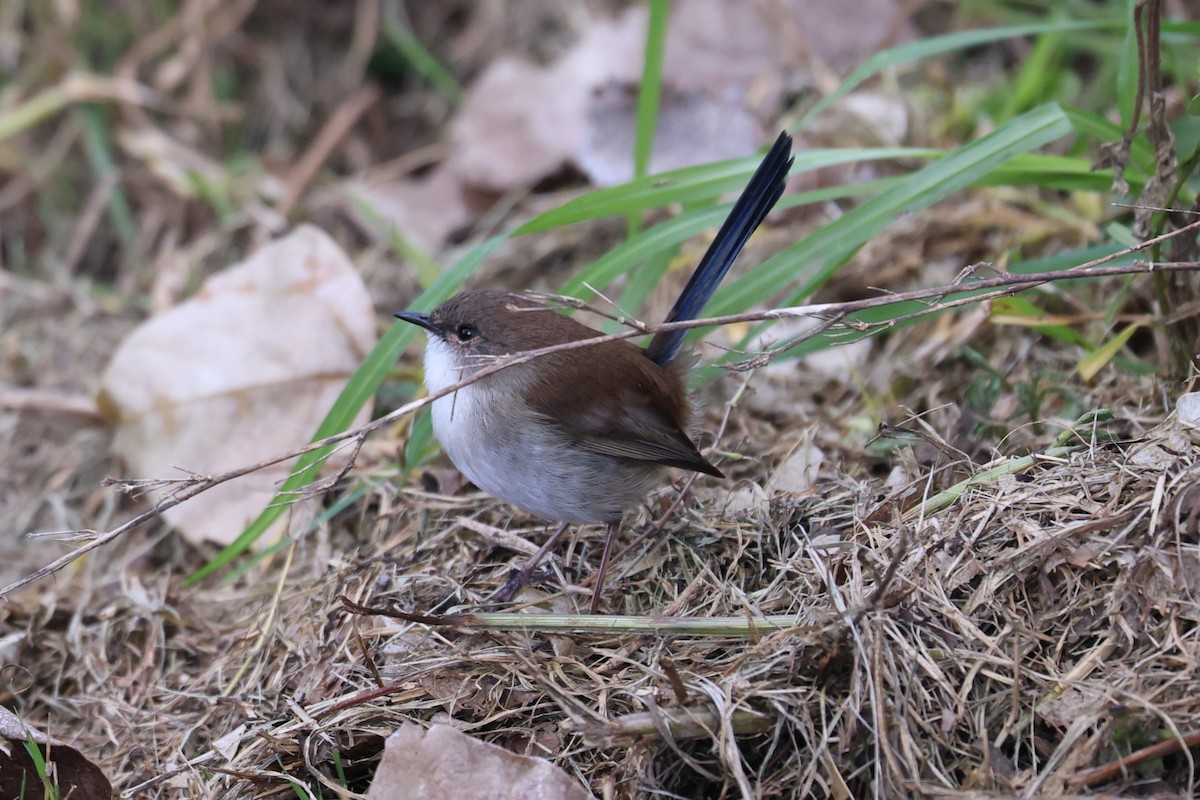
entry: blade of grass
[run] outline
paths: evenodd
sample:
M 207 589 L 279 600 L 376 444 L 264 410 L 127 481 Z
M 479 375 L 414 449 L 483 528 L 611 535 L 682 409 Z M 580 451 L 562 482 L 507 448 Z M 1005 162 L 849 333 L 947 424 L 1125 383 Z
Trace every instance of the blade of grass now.
M 689 211 L 644 232 L 602 256 L 560 288 L 560 294 L 584 298 L 590 295 L 589 287 L 603 291 L 618 277 L 628 274 L 636 264 L 643 262 L 699 233 L 718 226 L 728 213 L 733 204 L 722 205 Z M 1090 162 L 1083 159 L 1041 154 L 1025 154 L 1016 157 L 979 181 L 976 185 L 1042 185 L 1051 188 L 1078 191 L 1106 191 L 1111 184 L 1111 171 L 1093 169 Z M 830 187 L 783 197 L 778 207 L 784 209 L 806 204 L 859 196 L 870 196 L 889 191 L 905 178 L 895 177 L 846 186 Z M 922 150 L 915 153 L 922 158 L 943 155 L 943 151 Z M 877 155 L 877 151 L 863 151 L 865 160 Z M 623 308 L 636 308 L 640 306 L 626 304 L 627 298 L 622 298 Z M 848 151 L 837 151 L 840 157 L 847 155 Z M 556 208 L 547 214 L 558 213 Z
M 655 142 L 658 115 L 661 101 L 662 73 L 670 0 L 649 0 L 650 14 L 647 28 L 642 75 L 639 88 L 636 112 L 634 158 L 634 179 L 646 177 Z M 642 227 L 642 211 L 632 211 L 628 214 L 626 238 L 633 238 Z
M 1089 381 L 1122 350 L 1134 333 L 1144 325 L 1140 322 L 1135 322 L 1126 326 L 1116 335 L 1110 338 L 1097 348 L 1081 358 L 1077 366 L 1077 372 L 1084 381 Z
M 25 130 L 62 111 L 78 99 L 68 88 L 69 78 L 65 78 L 60 84 L 42 90 L 23 102 L 7 109 L 4 113 L 0 113 L 0 143 Z
M 1081 334 L 1067 325 L 1050 321 L 1050 316 L 1042 309 L 1024 297 L 1014 296 L 1005 298 L 997 298 L 991 302 L 991 313 L 990 320 L 993 325 L 1013 325 L 1031 328 L 1060 343 L 1087 348 L 1089 343 Z
M 1123 244 L 1108 242 L 1103 244 L 1082 249 L 1062 252 L 1052 256 L 1010 263 L 1008 271 L 1013 274 L 1031 274 L 1066 269 L 1101 258 L 1122 249 Z M 847 320 L 852 323 L 862 323 L 866 326 L 873 326 L 910 316 L 926 307 L 918 302 L 908 302 L 870 309 L 851 315 Z M 873 334 L 849 332 L 842 330 L 820 334 L 800 343 L 785 354 L 785 358 L 794 358 L 860 339 Z M 905 319 L 888 326 L 887 330 L 895 330 L 915 324 L 921 320 Z M 967 288 L 962 292 L 947 297 L 963 297 L 981 293 Z M 1132 263 L 1132 257 L 1111 262 L 1115 265 Z
M 1120 140 L 1124 134 L 1124 129 L 1101 115 L 1084 109 L 1066 107 L 1064 108 L 1077 132 L 1082 138 L 1098 142 L 1115 142 Z M 1131 166 L 1135 165 L 1146 175 L 1152 174 L 1154 166 L 1154 157 L 1153 150 L 1144 135 L 1137 135 L 1131 143 Z M 1132 177 L 1127 172 L 1126 179 L 1132 181 Z
M 837 88 L 806 111 L 791 129 L 795 130 L 801 128 L 831 105 L 865 81 L 882 71 L 918 60 L 1008 39 L 1039 35 L 1061 31 L 1080 31 L 1110 29 L 1119 30 L 1122 26 L 1116 22 L 1056 21 L 1054 22 L 1011 26 L 953 33 L 904 44 L 875 54 L 847 76 Z
M 529 221 L 515 231 L 516 235 L 546 230 L 595 218 L 610 216 L 624 217 L 631 211 L 659 208 L 672 204 L 684 204 L 706 200 L 742 189 L 761 159 L 757 156 L 691 167 L 631 181 L 624 185 L 593 191 L 576 198 Z M 839 164 L 891 159 L 934 158 L 943 153 L 931 148 L 889 148 L 839 149 L 811 150 L 796 153 L 792 175 Z
M 868 240 L 882 231 L 899 215 L 926 208 L 951 194 L 986 178 L 1015 157 L 1066 136 L 1073 131 L 1069 118 L 1056 104 L 1049 104 L 1025 113 L 980 139 L 927 166 L 907 177 L 893 190 L 870 199 L 764 262 L 759 268 L 718 292 L 707 310 L 713 316 L 736 313 L 778 296 L 782 287 L 795 287 L 786 296 L 785 305 L 792 305 L 813 293 Z M 804 279 L 796 286 L 797 276 Z
M 660 253 L 677 247 L 685 240 L 702 232 L 719 226 L 733 207 L 731 203 L 689 211 L 649 229 L 605 254 L 567 282 L 560 290 L 560 294 L 584 298 L 591 296 L 591 288 L 602 291 L 619 277 L 628 273 L 633 266 L 654 257 Z M 897 185 L 901 178 L 885 178 L 848 186 L 835 186 L 786 196 L 778 203 L 777 208 L 784 209 L 806 204 L 858 196 L 873 196 Z
M 408 62 L 431 85 L 454 105 L 460 105 L 464 96 L 464 90 L 454 77 L 420 41 L 413 33 L 395 19 L 385 19 L 383 30 L 386 39 Z
M 815 292 L 868 240 L 886 228 L 898 215 L 926 208 L 951 194 L 993 174 L 995 170 L 1018 155 L 1044 145 L 1073 132 L 1068 116 L 1055 104 L 1048 104 L 1021 115 L 988 135 L 905 178 L 892 190 L 874 197 L 772 257 L 740 279 L 718 291 L 706 312 L 712 316 L 736 313 L 767 302 L 792 286 L 781 305 L 794 305 Z M 766 323 L 754 327 L 719 363 L 733 359 L 770 325 Z M 828 346 L 835 339 L 815 336 L 808 347 L 797 347 L 789 356 L 812 351 L 817 340 Z M 698 379 L 707 381 L 717 373 L 715 365 L 702 369 Z M 890 306 L 884 319 L 904 313 Z M 844 331 L 837 341 L 846 340 Z
M 112 150 L 109 127 L 102 108 L 95 103 L 86 103 L 79 108 L 88 160 L 101 181 L 119 172 Z M 107 208 L 108 216 L 123 246 L 127 249 L 133 244 L 137 230 L 130 204 L 118 179 L 108 200 Z
M 647 31 L 643 66 L 636 111 L 636 132 L 634 156 L 634 178 L 641 178 L 646 175 L 654 145 L 661 95 L 663 62 L 670 0 L 649 0 L 650 14 Z
M 1035 186 L 1066 191 L 1086 191 L 1106 193 L 1110 190 L 1113 177 L 1111 169 L 1096 169 L 1088 159 L 1048 154 L 1030 153 L 1014 157 L 1010 162 L 999 167 L 973 184 L 977 186 Z M 1143 183 L 1139 177 L 1127 175 L 1132 186 L 1139 186 Z
M 1133 117 L 1140 71 L 1136 32 L 1133 17 L 1133 10 L 1138 0 L 1127 0 L 1125 4 L 1125 30 L 1118 65 L 1116 85 L 1117 105 L 1122 128 L 1128 130 Z
M 351 190 L 345 190 L 344 194 L 352 205 L 376 231 L 386 231 L 386 239 L 390 248 L 401 256 L 415 269 L 420 284 L 424 289 L 432 286 L 442 274 L 439 266 L 431 257 L 407 238 L 397 225 L 389 220 L 372 204 Z
M 643 308 L 646 299 L 669 269 L 673 258 L 678 252 L 679 246 L 665 248 L 655 254 L 645 263 L 631 274 L 618 302 L 620 308 L 628 310 Z M 608 320 L 602 328 L 607 333 L 615 332 L 621 327 L 615 322 Z
M 405 446 L 403 456 L 403 474 L 407 476 L 417 467 L 440 451 L 433 436 L 432 418 L 427 408 L 419 412 L 412 423 Z
M 1022 112 L 1048 99 L 1046 95 L 1048 76 L 1055 76 L 1054 68 L 1062 53 L 1063 36 L 1061 31 L 1043 33 L 1038 36 L 1030 53 L 1026 56 L 1016 77 L 1004 90 L 1007 98 L 1005 106 L 997 118 L 998 121 L 1007 121 Z

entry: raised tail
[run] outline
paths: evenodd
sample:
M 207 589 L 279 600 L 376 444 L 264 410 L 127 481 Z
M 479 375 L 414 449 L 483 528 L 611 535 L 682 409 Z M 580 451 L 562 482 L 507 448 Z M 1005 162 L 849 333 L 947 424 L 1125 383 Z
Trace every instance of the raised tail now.
M 665 320 L 671 322 L 695 319 L 706 305 L 752 233 L 783 194 L 786 178 L 793 160 L 791 156 L 792 137 L 785 131 L 777 139 L 755 172 Z M 660 365 L 665 365 L 677 355 L 687 334 L 686 330 L 660 332 L 654 336 L 645 351 L 647 356 Z

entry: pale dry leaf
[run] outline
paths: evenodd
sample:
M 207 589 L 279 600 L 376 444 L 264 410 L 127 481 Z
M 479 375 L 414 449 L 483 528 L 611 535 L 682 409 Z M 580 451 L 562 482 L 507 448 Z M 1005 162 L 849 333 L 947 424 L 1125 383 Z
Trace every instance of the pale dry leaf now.
M 847 117 L 856 118 L 861 125 L 872 134 L 873 142 L 882 145 L 895 146 L 903 143 L 908 132 L 909 124 L 909 112 L 903 98 L 880 92 L 863 91 L 849 94 L 841 99 L 831 111 L 841 111 L 840 122 L 847 123 Z
M 244 738 L 247 726 L 243 723 L 216 740 L 212 742 L 212 749 L 218 753 L 228 762 L 232 763 L 235 758 Z
M 35 742 L 44 744 L 49 741 L 47 736 L 40 731 L 25 724 L 15 713 L 0 705 L 0 737 L 12 741 L 23 741 L 27 738 Z
M 1090 682 L 1079 682 L 1064 688 L 1060 695 L 1046 699 L 1038 705 L 1037 709 L 1040 716 L 1049 724 L 1062 728 L 1067 728 L 1075 721 L 1081 718 L 1101 714 L 1108 707 L 1109 701 L 1106 687 Z
M 369 800 L 550 800 L 584 800 L 593 796 L 574 779 L 557 767 L 542 759 L 517 755 L 500 747 L 477 740 L 448 725 L 435 724 L 427 730 L 414 723 L 405 723 L 387 739 L 384 754 L 367 796 Z
M 592 18 L 584 35 L 571 52 L 546 68 L 515 57 L 499 58 L 474 82 L 450 128 L 454 154 L 448 165 L 466 184 L 498 192 L 530 185 L 559 170 L 574 159 L 583 140 L 589 103 L 594 90 L 609 83 L 634 82 L 639 74 L 647 16 L 645 7 L 637 6 L 614 19 Z
M 772 1 L 747 3 L 742 0 L 691 0 L 672 6 L 664 49 L 663 82 L 685 92 L 702 91 L 714 97 L 738 98 L 749 111 L 772 117 L 777 111 L 787 74 L 801 64 L 793 35 L 807 15 L 791 14 Z
M 695 0 L 672 7 L 664 45 L 663 86 L 648 172 L 652 174 L 752 154 L 766 138 L 761 120 L 775 115 L 787 75 L 797 64 L 784 34 L 774 23 L 778 10 L 727 0 Z M 590 83 L 583 135 L 575 150 L 575 162 L 596 185 L 616 185 L 632 179 L 639 75 L 614 71 L 608 83 Z M 580 64 L 611 61 L 610 46 L 604 37 L 587 34 L 570 57 Z M 598 70 L 588 71 L 577 65 L 572 74 L 595 80 L 603 74 Z M 642 53 L 630 54 L 629 65 L 641 65 Z M 636 22 L 642 32 L 643 18 L 623 17 Z
M 871 0 L 850 11 L 837 0 L 784 4 L 768 2 L 746 3 L 739 0 L 691 0 L 672 6 L 664 46 L 663 87 L 649 172 L 653 173 L 750 155 L 773 133 L 763 130 L 763 121 L 774 120 L 791 77 L 806 68 L 811 54 L 841 74 L 872 53 L 900 10 L 895 0 Z M 577 165 L 598 185 L 613 185 L 631 179 L 639 75 L 615 75 L 612 84 L 592 84 L 585 132 L 576 156 Z M 904 105 L 860 102 L 854 108 L 867 124 L 882 127 L 877 138 L 887 140 L 902 135 L 908 124 Z M 577 51 L 605 59 L 603 38 L 595 48 L 586 34 Z M 630 63 L 641 64 L 640 52 Z
M 718 95 L 702 90 L 682 91 L 666 85 L 663 90 L 648 173 L 655 174 L 696 165 L 746 156 L 754 152 L 764 140 L 762 125 L 740 99 L 729 94 Z M 637 97 L 633 84 L 613 84 L 596 89 L 588 106 L 585 133 L 576 155 L 577 164 L 593 183 L 600 186 L 611 186 L 632 180 Z
M 767 495 L 782 493 L 802 493 L 812 488 L 817 480 L 820 468 L 825 459 L 824 451 L 809 443 L 803 442 L 796 445 L 772 474 L 766 486 Z
M 637 86 L 641 76 L 647 15 L 645 6 L 637 5 L 612 18 L 592 15 L 574 47 L 558 61 L 543 67 L 512 57 L 498 59 L 477 79 L 451 128 L 454 145 L 453 169 L 468 184 L 496 191 L 532 184 L 572 163 L 581 168 L 597 185 L 610 185 L 630 179 L 632 166 Z M 694 0 L 671 11 L 664 50 L 663 95 L 650 169 L 651 173 L 750 154 L 764 141 L 759 116 L 775 112 L 791 52 L 767 16 L 728 0 Z
M 755 521 L 763 521 L 768 519 L 770 508 L 770 500 L 763 488 L 757 484 L 747 481 L 724 495 L 725 504 L 722 510 L 722 516 L 728 519 Z
M 1185 428 L 1194 429 L 1200 428 L 1200 393 L 1186 393 L 1178 398 L 1176 407 L 1179 424 Z
M 453 154 L 446 166 L 462 183 L 498 192 L 535 183 L 546 175 L 558 171 L 570 156 L 575 135 L 568 123 L 572 115 L 569 107 L 557 101 L 555 95 L 555 77 L 545 69 L 519 58 L 505 57 L 494 61 L 473 84 L 450 128 Z
M 882 47 L 913 40 L 917 35 L 916 29 L 905 18 L 913 13 L 899 0 L 858 0 L 849 4 L 843 0 L 785 0 L 784 5 L 788 13 L 780 21 L 781 27 L 788 22 L 797 27 L 787 33 L 802 39 L 803 44 L 793 41 L 792 46 L 806 48 L 835 74 L 845 75 Z
M 102 378 L 98 405 L 116 425 L 114 448 L 131 474 L 139 478 L 180 479 L 187 473 L 214 474 L 252 464 L 305 443 L 376 339 L 373 303 L 353 265 L 334 241 L 316 227 L 303 226 L 207 281 L 193 298 L 143 323 L 121 344 Z M 165 519 L 191 540 L 229 543 L 262 511 L 292 467 L 285 462 L 223 484 L 165 512 Z
M 473 215 L 464 197 L 461 182 L 445 165 L 440 165 L 421 178 L 390 181 L 352 180 L 345 185 L 345 191 L 380 219 L 392 225 L 425 250 L 439 248 L 455 232 L 469 224 Z M 388 239 L 388 230 L 375 233 L 382 242 Z M 374 220 L 366 219 L 363 227 L 369 230 L 374 227 Z M 357 216 L 364 216 L 355 206 Z

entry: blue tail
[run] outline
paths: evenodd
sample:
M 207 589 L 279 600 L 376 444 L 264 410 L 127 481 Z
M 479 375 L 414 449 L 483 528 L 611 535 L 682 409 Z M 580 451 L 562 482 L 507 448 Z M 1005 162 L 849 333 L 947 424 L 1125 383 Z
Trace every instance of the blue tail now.
M 752 233 L 783 194 L 786 177 L 793 161 L 791 155 L 792 137 L 785 131 L 777 139 L 752 177 L 665 320 L 669 323 L 694 319 L 706 305 Z M 645 351 L 647 356 L 660 365 L 665 365 L 676 356 L 686 338 L 687 330 L 659 332 L 652 339 Z

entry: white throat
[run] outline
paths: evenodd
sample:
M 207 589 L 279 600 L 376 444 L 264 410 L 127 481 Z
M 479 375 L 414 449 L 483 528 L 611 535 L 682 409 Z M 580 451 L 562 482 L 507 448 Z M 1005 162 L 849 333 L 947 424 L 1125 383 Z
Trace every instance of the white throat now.
M 427 336 L 427 342 L 424 359 L 425 375 L 425 383 L 427 390 L 431 393 L 437 392 L 462 380 L 467 372 L 459 365 L 456 355 L 448 344 L 440 336 Z

